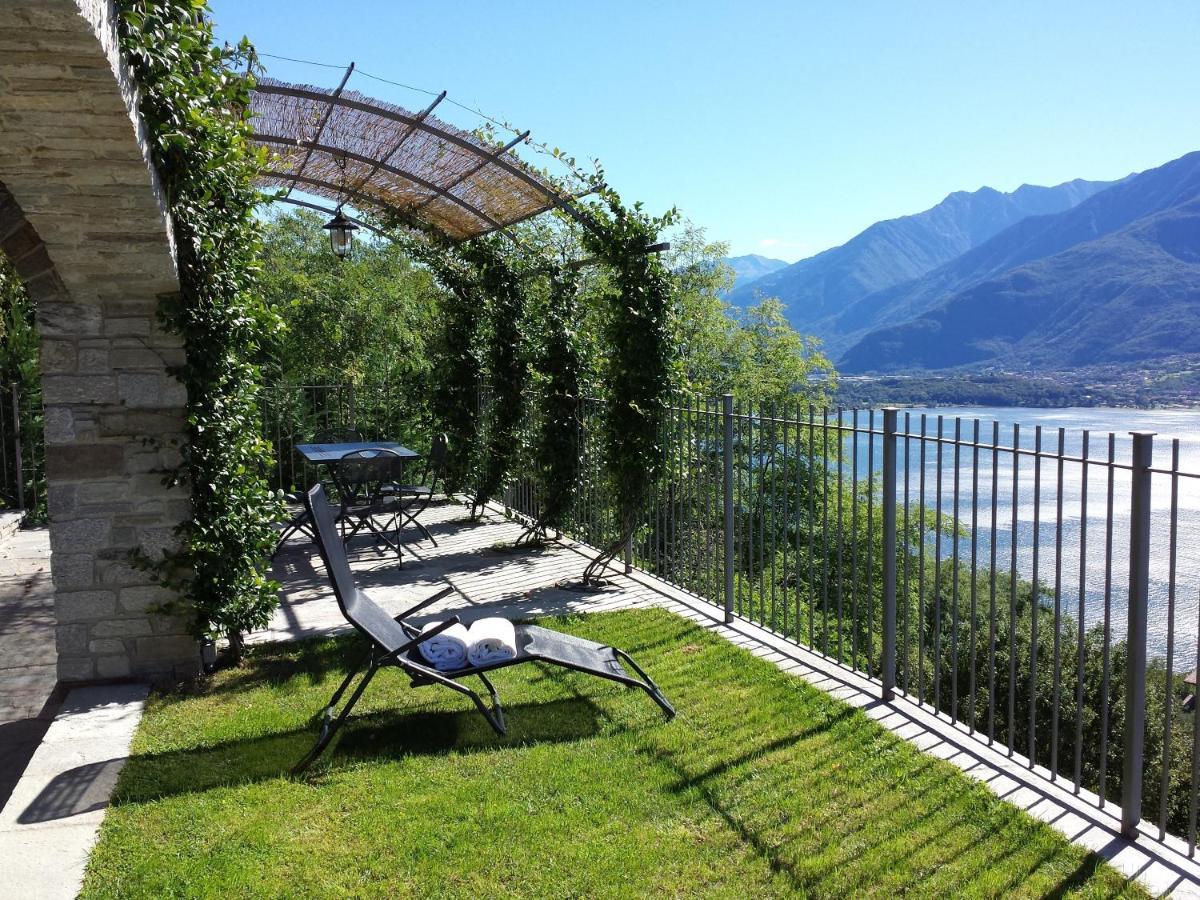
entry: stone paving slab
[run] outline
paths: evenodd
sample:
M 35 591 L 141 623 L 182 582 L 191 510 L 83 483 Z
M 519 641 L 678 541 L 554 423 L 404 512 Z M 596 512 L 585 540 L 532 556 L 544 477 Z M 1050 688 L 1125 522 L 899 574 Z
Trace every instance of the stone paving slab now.
M 52 711 L 54 689 L 57 683 L 55 634 L 54 592 L 50 574 L 50 552 L 48 530 L 31 529 L 19 532 L 0 542 L 0 724 L 47 715 Z
M 947 760 L 1009 802 L 1047 823 L 1076 843 L 1099 854 L 1131 879 L 1137 879 L 1156 895 L 1200 896 L 1200 865 L 1187 854 L 1186 842 L 1170 836 L 1163 842 L 1146 826 L 1135 843 L 1120 835 L 1120 807 L 1110 802 L 1101 807 L 1097 795 L 1052 780 L 1048 771 L 1004 750 L 902 694 L 887 704 L 880 699 L 878 683 L 747 621 L 723 622 L 723 609 L 636 570 L 603 592 L 583 593 L 563 589 L 562 583 L 579 577 L 595 549 L 566 541 L 539 553 L 499 553 L 492 547 L 515 540 L 522 527 L 494 513 L 479 524 L 465 524 L 463 506 L 431 506 L 424 519 L 440 545 L 410 544 L 400 568 L 394 556 L 378 554 L 367 541 L 352 545 L 351 563 L 360 586 L 392 614 L 450 584 L 455 594 L 428 609 L 420 621 L 456 614 L 466 621 L 497 613 L 516 618 L 653 606 L 669 609 L 861 710 L 886 729 L 932 755 Z M 250 642 L 293 639 L 348 630 L 327 585 L 322 564 L 311 542 L 296 539 L 277 556 L 273 576 L 282 583 L 282 604 L 267 628 L 249 637 Z
M 0 895 L 51 900 L 76 897 L 81 886 L 86 864 L 141 715 L 149 688 L 144 685 L 111 685 L 71 689 L 0 814 L 0 858 L 3 862 L 3 884 Z

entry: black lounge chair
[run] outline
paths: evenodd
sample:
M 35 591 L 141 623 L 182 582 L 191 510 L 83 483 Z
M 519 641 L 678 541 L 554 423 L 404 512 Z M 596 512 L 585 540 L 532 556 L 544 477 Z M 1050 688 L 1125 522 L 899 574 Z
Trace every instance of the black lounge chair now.
M 485 673 L 508 666 L 538 661 L 585 673 L 644 690 L 670 719 L 676 712 L 651 678 L 622 650 L 532 625 L 515 623 L 517 656 L 498 663 L 445 672 L 436 669 L 421 655 L 420 644 L 460 621 L 455 615 L 425 633 L 405 620 L 454 591 L 448 587 L 393 617 L 356 586 L 336 524 L 336 508 L 328 503 L 323 486 L 317 484 L 306 494 L 305 505 L 311 515 L 318 547 L 337 601 L 344 616 L 370 643 L 366 655 L 347 675 L 322 711 L 318 739 L 309 753 L 292 768 L 293 775 L 303 772 L 323 753 L 376 673 L 385 666 L 396 666 L 410 676 L 412 687 L 439 684 L 467 696 L 498 735 L 506 734 L 505 716 L 495 689 Z M 476 676 L 490 696 L 491 708 L 478 693 L 457 681 Z M 353 679 L 365 666 L 367 671 L 335 718 L 334 711 Z M 626 673 L 623 662 L 637 674 L 636 678 Z

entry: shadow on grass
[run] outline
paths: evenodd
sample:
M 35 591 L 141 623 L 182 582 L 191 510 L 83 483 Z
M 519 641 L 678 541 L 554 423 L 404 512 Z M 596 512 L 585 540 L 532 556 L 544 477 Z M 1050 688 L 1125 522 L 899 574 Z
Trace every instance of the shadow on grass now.
M 507 738 L 496 737 L 476 711 L 383 711 L 352 717 L 336 742 L 309 774 L 296 780 L 319 782 L 326 776 L 368 762 L 384 762 L 419 755 L 469 754 L 550 743 L 579 741 L 598 734 L 602 726 L 598 709 L 588 700 L 566 698 L 561 700 L 512 705 L 505 710 L 514 728 Z M 285 777 L 316 739 L 316 728 L 304 728 L 195 748 L 130 757 L 113 801 L 114 805 L 131 804 Z M 61 796 L 63 787 L 74 782 L 72 772 L 66 772 L 56 790 L 55 806 L 71 806 Z

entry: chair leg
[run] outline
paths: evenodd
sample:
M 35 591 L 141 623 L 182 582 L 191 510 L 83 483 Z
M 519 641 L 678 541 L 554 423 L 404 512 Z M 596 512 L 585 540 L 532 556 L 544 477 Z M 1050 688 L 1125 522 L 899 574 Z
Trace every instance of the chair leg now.
M 430 540 L 435 548 L 439 546 L 435 538 L 419 520 L 419 515 L 426 508 L 428 504 L 424 504 L 421 508 L 411 513 L 405 510 L 401 510 L 397 515 L 403 518 L 400 527 L 410 524 L 414 525 L 418 529 L 425 539 Z
M 673 706 L 662 693 L 660 688 L 640 666 L 625 652 L 617 648 L 612 648 L 614 653 L 624 662 L 628 664 L 637 674 L 641 680 L 629 679 L 623 682 L 630 686 L 642 689 L 659 705 L 668 719 L 675 718 L 676 712 Z
M 498 694 L 492 683 L 482 672 L 477 675 L 486 688 L 490 696 L 492 703 L 492 709 L 496 719 L 499 723 L 501 730 L 501 734 L 506 733 L 506 724 L 503 709 L 499 699 Z
M 291 768 L 291 774 L 296 775 L 303 773 L 322 754 L 344 723 L 349 714 L 376 673 L 378 668 L 372 659 L 370 667 L 359 683 L 336 719 L 332 719 L 333 707 L 352 679 L 357 673 L 357 669 L 349 674 L 336 691 L 329 706 L 324 709 L 322 722 L 317 740 L 311 750 Z
M 314 536 L 307 523 L 309 517 L 307 511 L 303 511 L 292 518 L 281 534 L 273 551 L 270 558 L 273 560 L 286 541 L 295 534 L 299 533 L 303 533 L 311 539 Z

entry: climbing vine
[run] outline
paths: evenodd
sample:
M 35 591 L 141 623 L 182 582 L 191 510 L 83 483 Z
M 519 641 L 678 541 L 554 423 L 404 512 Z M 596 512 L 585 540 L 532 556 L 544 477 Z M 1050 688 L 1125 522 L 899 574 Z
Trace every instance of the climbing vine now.
M 543 327 L 536 362 L 538 384 L 537 403 L 538 432 L 535 439 L 534 458 L 541 498 L 538 520 L 529 531 L 528 538 L 543 539 L 551 529 L 562 529 L 572 509 L 578 490 L 581 474 L 581 437 L 580 414 L 582 361 L 579 336 L 578 271 L 575 267 L 552 266 L 549 274 L 550 290 L 542 321 Z
M 498 237 L 478 238 L 464 249 L 464 253 L 477 269 L 481 287 L 487 303 L 485 330 L 487 352 L 485 362 L 485 390 L 487 419 L 475 488 L 474 507 L 478 516 L 487 502 L 501 493 L 521 450 L 521 431 L 528 366 L 522 331 L 525 307 L 525 290 L 527 282 L 515 264 L 515 259 L 500 248 Z
M 669 327 L 671 288 L 669 274 L 659 257 L 647 250 L 657 241 L 660 230 L 675 222 L 675 210 L 655 219 L 644 212 L 640 203 L 628 208 L 612 190 L 600 190 L 606 209 L 595 211 L 593 227 L 583 231 L 583 246 L 610 270 L 611 311 L 605 327 L 609 355 L 605 374 L 609 393 L 608 413 L 604 424 L 606 474 L 617 503 L 620 533 L 584 571 L 585 584 L 601 577 L 610 562 L 620 553 L 639 525 L 639 517 L 659 475 L 663 456 L 659 442 L 671 385 L 671 370 L 674 353 Z
M 445 477 L 447 492 L 454 493 L 464 490 L 473 480 L 474 465 L 479 453 L 478 442 L 480 395 L 482 386 L 480 342 L 479 338 L 484 300 L 477 272 L 448 244 L 435 240 L 396 238 L 411 256 L 428 267 L 445 290 L 441 306 L 440 325 L 432 367 L 431 408 L 434 420 L 449 438 Z
M 188 389 L 187 428 L 180 469 L 168 477 L 190 488 L 192 518 L 178 528 L 179 548 L 153 563 L 159 581 L 180 591 L 192 603 L 197 634 L 230 634 L 237 652 L 241 632 L 263 626 L 277 603 L 277 585 L 268 578 L 265 564 L 276 538 L 272 523 L 281 515 L 264 476 L 271 456 L 260 434 L 257 361 L 263 338 L 280 325 L 256 292 L 260 243 L 254 211 L 261 198 L 252 183 L 262 161 L 251 145 L 248 106 L 256 57 L 248 41 L 217 47 L 204 0 L 119 0 L 121 46 L 138 83 L 141 114 L 148 128 L 152 156 L 164 190 L 174 229 L 180 284 L 179 296 L 164 301 L 159 313 L 168 328 L 182 337 L 187 361 L 174 372 Z

